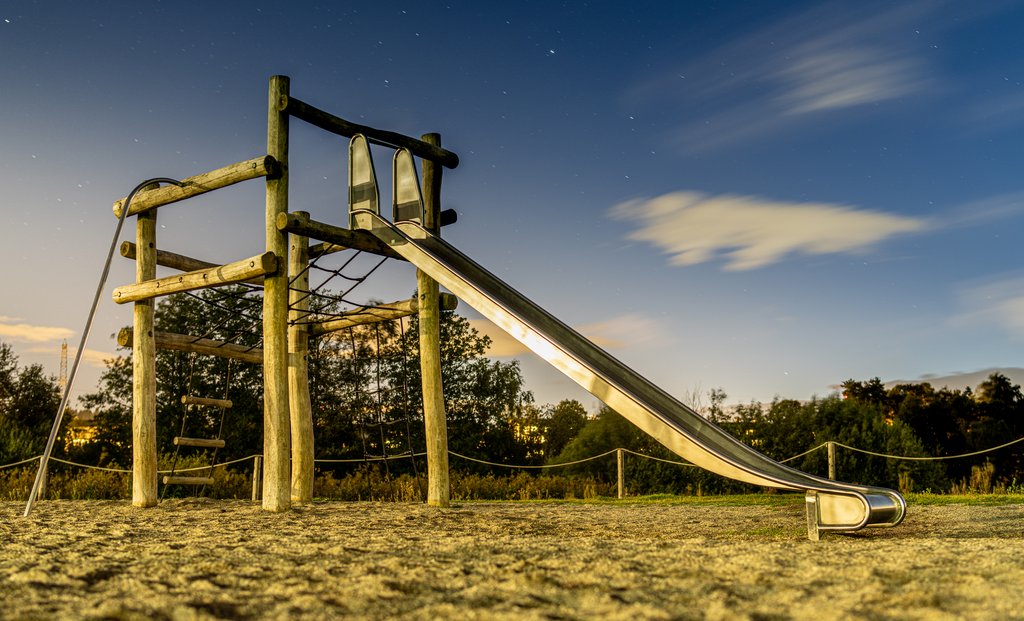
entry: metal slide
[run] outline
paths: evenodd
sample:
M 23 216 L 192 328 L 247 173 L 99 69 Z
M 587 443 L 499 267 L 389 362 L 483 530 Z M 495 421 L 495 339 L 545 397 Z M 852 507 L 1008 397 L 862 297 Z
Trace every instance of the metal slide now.
M 681 457 L 701 467 L 724 476 L 755 485 L 806 492 L 808 531 L 810 539 L 817 540 L 821 531 L 854 531 L 870 526 L 895 526 L 903 520 L 906 510 L 905 500 L 894 490 L 841 483 L 808 474 L 776 462 L 740 442 L 570 328 L 440 238 L 431 234 L 415 221 L 404 221 L 392 224 L 371 210 L 356 210 L 351 213 L 354 227 L 369 231 L 439 283 L 619 413 Z

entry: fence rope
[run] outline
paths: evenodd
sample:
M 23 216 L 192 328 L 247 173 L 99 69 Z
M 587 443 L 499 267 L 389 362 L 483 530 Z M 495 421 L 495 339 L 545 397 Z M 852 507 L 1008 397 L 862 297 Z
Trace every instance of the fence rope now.
M 697 467 L 696 465 L 689 462 L 665 459 L 641 453 L 628 449 L 622 448 L 624 449 L 618 449 L 626 453 L 650 460 L 671 464 L 690 467 Z
M 348 459 L 315 459 L 313 463 L 354 463 L 375 462 L 423 457 L 427 454 L 423 452 L 421 453 L 414 453 L 410 455 L 409 453 L 379 457 L 354 458 Z
M 538 465 L 519 465 L 495 463 L 466 456 L 450 450 L 448 451 L 450 455 L 466 460 L 486 465 L 498 467 L 528 469 L 547 469 L 568 466 L 583 463 L 601 458 L 615 453 L 618 449 L 612 449 L 604 453 L 587 458 L 574 461 L 556 464 Z
M 786 463 L 804 456 L 826 447 L 828 442 L 819 445 L 808 450 L 783 460 L 779 460 L 778 463 Z
M 950 456 L 928 456 L 920 457 L 898 456 L 874 452 L 850 446 L 837 442 L 832 442 L 837 446 L 850 450 L 878 457 L 910 461 L 931 461 L 956 459 L 976 456 L 995 451 L 1024 441 L 1024 437 L 1022 437 L 998 446 L 969 453 Z
M 30 458 L 17 462 L 10 464 L 0 466 L 0 470 L 14 467 L 35 461 L 41 459 L 42 456 L 37 456 Z
M 495 467 L 527 469 L 549 469 L 581 464 L 608 456 L 619 450 L 638 457 L 670 464 L 692 467 L 697 467 L 689 462 L 670 460 L 648 455 L 624 448 L 616 448 L 594 456 L 564 463 L 540 465 L 524 465 L 496 463 L 471 457 L 449 450 L 449 455 L 473 462 Z M 982 455 L 1024 442 L 1024 436 L 997 446 L 973 452 L 949 456 L 930 456 L 920 457 L 893 455 L 866 450 L 833 441 L 832 444 L 852 451 L 883 458 L 910 461 L 934 461 L 958 459 Z M 413 455 L 405 454 L 392 456 L 349 459 L 316 459 L 313 463 L 356 463 L 386 461 L 426 456 L 426 453 L 414 453 Z M 49 460 L 81 468 L 129 474 L 131 470 L 88 465 L 53 457 Z M 830 442 L 826 442 L 793 456 L 777 462 L 786 463 L 826 447 Z M 41 455 L 0 466 L 0 470 L 15 467 L 41 459 Z M 221 467 L 253 459 L 260 455 L 252 455 L 218 464 L 214 467 Z M 176 472 L 186 472 L 209 469 L 210 465 L 178 470 Z M 170 470 L 159 470 L 158 474 L 169 474 Z

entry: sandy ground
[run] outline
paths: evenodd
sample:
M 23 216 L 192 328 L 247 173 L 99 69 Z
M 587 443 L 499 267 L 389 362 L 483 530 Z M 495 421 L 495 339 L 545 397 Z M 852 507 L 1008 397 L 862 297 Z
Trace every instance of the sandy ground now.
M 267 514 L 249 502 L 193 499 L 165 502 L 155 509 L 135 510 L 122 501 L 45 501 L 26 520 L 21 503 L 0 502 L 0 619 L 254 619 L 258 618 L 361 619 L 1024 619 L 1024 507 L 913 506 L 903 526 L 854 536 L 830 536 L 817 543 L 807 542 L 801 505 L 729 507 L 625 504 L 464 503 L 446 511 L 413 504 L 319 503 L 284 514 Z

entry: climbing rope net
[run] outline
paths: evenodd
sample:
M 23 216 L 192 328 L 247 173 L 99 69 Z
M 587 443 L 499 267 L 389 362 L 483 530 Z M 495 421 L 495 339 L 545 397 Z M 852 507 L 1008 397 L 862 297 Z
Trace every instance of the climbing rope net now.
M 411 356 L 404 316 L 395 317 L 394 305 L 356 298 L 355 294 L 389 259 L 350 249 L 340 260 L 329 260 L 337 255 L 330 252 L 314 252 L 303 270 L 290 278 L 289 326 L 302 325 L 310 329 L 309 362 L 314 417 L 325 416 L 345 417 L 352 426 L 352 432 L 343 446 L 320 446 L 317 451 L 325 457 L 315 461 L 322 464 L 381 463 L 388 481 L 392 479 L 392 459 L 406 459 L 415 479 L 419 480 L 414 437 L 413 420 L 417 413 L 409 383 Z M 335 325 L 325 330 L 329 321 Z

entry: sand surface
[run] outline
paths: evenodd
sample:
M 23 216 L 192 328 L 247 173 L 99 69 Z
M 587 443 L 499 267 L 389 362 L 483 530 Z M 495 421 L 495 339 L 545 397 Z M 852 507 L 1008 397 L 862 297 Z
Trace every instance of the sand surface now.
M 1024 507 L 913 506 L 902 526 L 855 536 L 830 536 L 817 543 L 807 542 L 801 505 L 729 507 L 617 504 L 463 503 L 447 511 L 414 504 L 318 503 L 283 514 L 267 514 L 248 501 L 170 500 L 151 510 L 132 509 L 125 501 L 43 501 L 26 520 L 20 503 L 0 502 L 0 619 L 385 619 L 1024 619 Z

